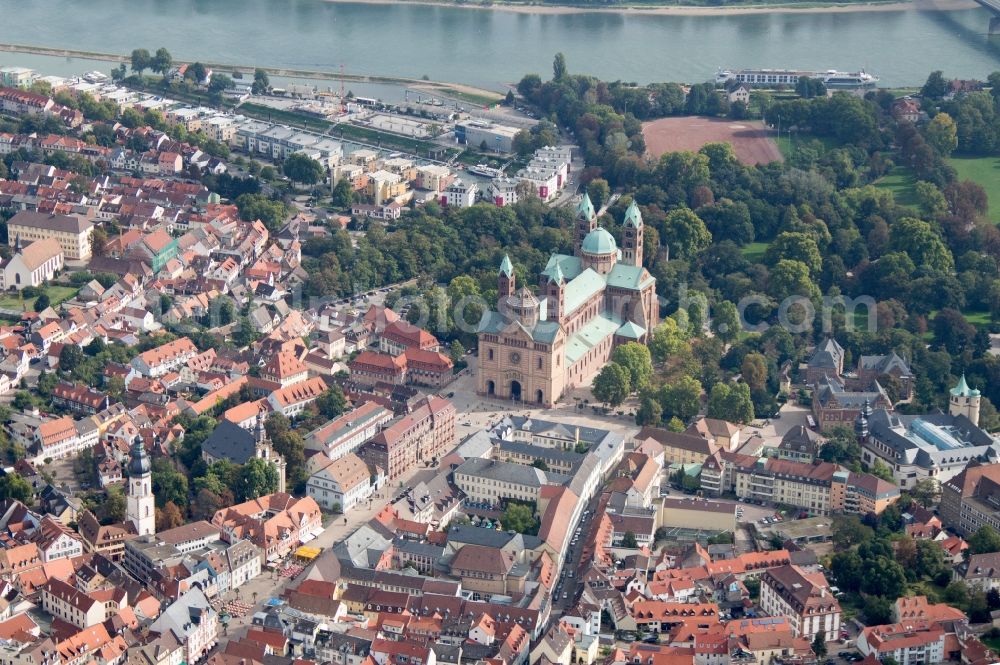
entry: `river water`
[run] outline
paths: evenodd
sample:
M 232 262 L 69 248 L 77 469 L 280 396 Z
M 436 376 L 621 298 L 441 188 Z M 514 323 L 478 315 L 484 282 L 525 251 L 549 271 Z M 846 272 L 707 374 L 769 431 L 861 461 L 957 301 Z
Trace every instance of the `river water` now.
M 321 0 L 0 0 L 0 42 L 126 54 L 135 47 L 167 47 L 176 57 L 227 63 L 335 71 L 362 74 L 379 74 L 462 82 L 499 90 L 528 71 L 550 77 L 552 56 L 564 51 L 571 71 L 634 82 L 710 80 L 719 67 L 758 67 L 856 70 L 862 67 L 879 75 L 884 86 L 919 85 L 933 69 L 961 78 L 982 78 L 1000 67 L 1000 38 L 985 36 L 990 14 L 983 8 L 942 12 L 915 10 L 843 13 L 791 13 L 704 16 L 646 15 L 622 13 L 527 14 L 506 11 L 391 4 L 332 3 Z M 0 63 L 37 65 L 44 59 L 0 52 Z M 46 73 L 71 73 L 39 66 Z

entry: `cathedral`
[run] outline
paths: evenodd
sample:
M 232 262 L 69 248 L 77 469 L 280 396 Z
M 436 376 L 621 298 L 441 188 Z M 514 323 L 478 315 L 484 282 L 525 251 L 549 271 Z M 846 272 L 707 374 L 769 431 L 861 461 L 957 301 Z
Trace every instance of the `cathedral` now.
M 538 298 L 526 287 L 517 288 L 512 264 L 506 255 L 499 269 L 497 310 L 484 313 L 478 332 L 479 357 L 478 392 L 483 395 L 551 407 L 569 390 L 590 384 L 617 345 L 633 341 L 646 343 L 650 332 L 657 322 L 658 310 L 654 279 L 643 266 L 643 220 L 634 201 L 625 212 L 620 250 L 613 236 L 597 224 L 597 216 L 589 196 L 585 194 L 578 206 L 574 230 L 574 255 L 552 254 L 540 278 Z

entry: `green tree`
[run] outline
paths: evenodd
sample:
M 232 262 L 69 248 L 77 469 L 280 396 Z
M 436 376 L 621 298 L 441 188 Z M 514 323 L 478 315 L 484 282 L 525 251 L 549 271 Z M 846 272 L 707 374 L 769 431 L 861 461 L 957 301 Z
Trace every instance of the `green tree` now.
M 663 419 L 668 420 L 675 417 L 684 422 L 688 421 L 695 417 L 701 409 L 701 398 L 703 391 L 702 384 L 694 377 L 683 375 L 671 384 L 666 384 L 658 390 L 657 398 L 663 409 Z
M 825 633 L 823 630 L 818 630 L 812 642 L 811 648 L 817 659 L 821 660 L 825 658 L 827 654 L 827 648 L 826 644 Z
M 967 540 L 969 547 L 966 551 L 968 555 L 998 552 L 1000 552 L 1000 535 L 990 525 L 983 525 Z
M 890 244 L 893 250 L 905 252 L 913 261 L 917 265 L 939 272 L 950 272 L 954 266 L 952 256 L 939 235 L 929 223 L 912 217 L 905 217 L 892 225 L 890 232 Z
M 319 413 L 329 419 L 337 418 L 345 412 L 347 408 L 347 401 L 340 386 L 335 384 L 334 386 L 325 391 L 321 394 L 316 403 Z
M 34 302 L 33 309 L 36 312 L 42 312 L 50 306 L 50 299 L 47 293 L 43 292 L 38 295 Z
M 865 623 L 868 625 L 883 625 L 892 623 L 893 607 L 889 600 L 885 598 L 877 596 L 870 596 L 865 599 L 864 609 Z M 884 665 L 885 659 L 882 660 Z
M 893 482 L 893 478 L 892 469 L 880 459 L 876 458 L 869 471 L 871 474 L 888 482 Z
M 706 410 L 708 417 L 744 424 L 748 423 L 754 419 L 754 408 L 748 384 L 743 383 L 731 385 L 721 382 L 715 384 L 710 392 Z
M 660 424 L 662 416 L 663 408 L 653 395 L 647 395 L 642 398 L 640 402 L 640 406 L 636 414 L 636 424 L 640 426 L 655 426 Z
M 172 57 L 169 51 L 165 48 L 161 47 L 155 53 L 150 63 L 150 68 L 155 72 L 157 72 L 164 76 L 169 73 L 172 65 Z
M 634 533 L 628 530 L 624 535 L 621 542 L 621 547 L 627 549 L 637 549 L 638 545 L 636 537 Z
M 838 549 L 845 549 L 871 539 L 874 535 L 874 531 L 863 523 L 857 516 L 850 515 L 848 516 L 834 516 L 832 524 L 832 538 L 835 545 Z
M 187 67 L 184 74 L 184 78 L 190 80 L 199 85 L 203 83 L 208 76 L 208 72 L 205 66 L 199 62 L 194 62 Z
M 455 338 L 452 342 L 449 348 L 449 356 L 453 363 L 458 363 L 462 360 L 466 352 L 465 348 L 459 340 Z
M 189 496 L 188 479 L 186 475 L 181 473 L 168 462 L 158 460 L 154 465 L 152 474 L 153 488 L 157 505 L 162 508 L 168 501 L 180 506 L 187 506 L 189 502 Z
M 29 506 L 33 504 L 33 489 L 28 481 L 15 472 L 12 472 L 0 477 L 0 500 L 13 499 L 21 502 Z
M 74 344 L 65 344 L 60 352 L 59 359 L 59 369 L 65 373 L 70 374 L 80 366 L 86 359 L 83 350 L 78 346 Z
M 210 93 L 219 94 L 228 89 L 234 87 L 234 82 L 230 77 L 222 74 L 214 74 L 209 84 L 208 89 Z
M 936 503 L 941 493 L 940 487 L 937 481 L 932 478 L 925 478 L 917 481 L 909 491 L 910 496 L 922 506 L 927 508 Z
M 675 318 L 669 317 L 664 320 L 653 330 L 649 346 L 652 357 L 657 363 L 661 363 L 670 358 L 691 352 L 688 342 L 690 334 L 686 326 L 680 326 Z
M 130 60 L 131 62 L 131 70 L 135 73 L 141 75 L 143 71 L 150 68 L 152 64 L 152 61 L 148 50 L 140 48 L 132 51 Z
M 948 82 L 944 77 L 942 71 L 938 70 L 931 73 L 925 83 L 921 90 L 921 96 L 930 99 L 940 99 L 948 92 L 949 88 Z
M 596 399 L 613 407 L 620 405 L 627 398 L 631 391 L 629 372 L 618 363 L 610 362 L 602 368 L 593 381 L 592 391 Z
M 702 219 L 688 208 L 680 208 L 670 212 L 664 220 L 660 235 L 663 242 L 670 248 L 672 257 L 683 259 L 688 259 L 696 256 L 709 247 L 712 242 L 713 236 Z
M 262 95 L 268 92 L 270 88 L 269 76 L 263 69 L 257 68 L 254 73 L 254 78 L 251 90 L 252 94 L 257 95 Z
M 270 231 L 277 231 L 284 223 L 291 213 L 288 207 L 282 201 L 269 199 L 267 196 L 259 194 L 241 194 L 235 202 L 240 212 L 240 217 L 245 221 L 261 220 Z
M 940 112 L 930 121 L 926 127 L 925 132 L 927 143 L 937 150 L 941 155 L 947 157 L 958 147 L 958 135 L 956 123 L 948 113 L 944 112 Z
M 302 153 L 293 153 L 284 160 L 282 167 L 284 174 L 293 181 L 306 185 L 313 185 L 320 181 L 325 175 L 325 170 L 319 162 Z
M 741 371 L 743 380 L 749 385 L 751 391 L 756 391 L 764 389 L 768 378 L 768 369 L 767 360 L 761 353 L 749 353 L 745 356 L 741 365 Z
M 533 535 L 537 534 L 538 524 L 534 517 L 531 507 L 527 505 L 511 501 L 507 505 L 506 509 L 501 520 L 504 529 L 511 530 L 521 534 Z
M 244 464 L 241 471 L 239 481 L 235 488 L 237 500 L 242 502 L 277 492 L 279 479 L 278 472 L 273 465 L 258 457 L 253 457 Z
M 623 367 L 629 374 L 629 384 L 631 391 L 639 390 L 646 385 L 653 371 L 650 351 L 646 345 L 635 342 L 629 342 L 615 348 L 611 357 L 611 361 Z
M 97 516 L 102 524 L 110 524 L 123 522 L 126 516 L 127 502 L 123 489 L 119 486 L 111 486 L 107 491 L 105 500 L 101 503 L 97 512 Z
M 685 429 L 685 425 L 678 417 L 674 416 L 669 419 L 665 426 L 666 430 L 676 433 L 682 433 Z
M 331 201 L 331 205 L 336 208 L 342 209 L 346 209 L 351 207 L 353 199 L 353 188 L 350 182 L 347 178 L 342 178 L 337 181 L 332 190 Z
M 553 63 L 553 80 L 558 81 L 562 81 L 567 76 L 568 72 L 565 55 L 561 52 L 560 52 L 555 55 Z
M 533 467 L 542 471 L 548 472 L 550 469 L 548 465 L 544 459 L 540 458 L 536 458 L 532 464 Z
M 599 178 L 592 179 L 587 187 L 587 192 L 596 210 L 598 210 L 610 199 L 610 186 L 606 179 Z
M 818 289 L 811 279 L 809 267 L 801 261 L 786 259 L 780 259 L 772 268 L 769 278 L 769 285 L 768 294 L 779 301 L 792 296 L 802 296 L 812 299 L 819 297 Z
M 780 259 L 789 259 L 802 262 L 809 268 L 810 274 L 814 276 L 818 275 L 822 267 L 822 258 L 816 240 L 810 234 L 801 232 L 784 232 L 779 234 L 769 246 L 765 254 L 765 259 L 768 264 L 774 266 Z
M 734 341 L 738 336 L 741 329 L 738 310 L 735 304 L 727 300 L 724 300 L 716 304 L 713 314 L 713 318 L 712 323 L 715 334 L 724 342 L 728 343 Z

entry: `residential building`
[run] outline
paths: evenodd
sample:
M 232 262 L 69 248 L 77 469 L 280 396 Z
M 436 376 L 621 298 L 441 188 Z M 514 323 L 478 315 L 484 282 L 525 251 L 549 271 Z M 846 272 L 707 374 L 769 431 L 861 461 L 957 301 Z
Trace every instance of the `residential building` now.
M 651 438 L 663 447 L 664 455 L 664 466 L 693 464 L 701 464 L 720 448 L 712 440 L 699 434 L 673 432 L 665 429 L 653 427 L 643 427 L 634 437 L 633 441 L 640 442 Z
M 879 513 L 899 498 L 899 487 L 868 474 L 850 472 L 835 464 L 824 462 L 803 463 L 775 457 L 756 458 L 752 456 L 720 452 L 708 458 L 702 466 L 701 475 L 702 490 L 714 495 L 732 491 L 740 498 L 781 503 L 798 507 L 812 514 L 823 515 L 844 511 L 860 514 Z
M 220 510 L 213 517 L 212 524 L 220 528 L 224 542 L 234 543 L 240 540 L 249 540 L 261 550 L 266 561 L 271 562 L 283 557 L 300 544 L 314 538 L 322 529 L 320 506 L 310 496 L 298 499 L 285 493 L 275 493 Z
M 968 536 L 979 530 L 982 526 L 987 525 L 1000 532 L 1000 464 L 981 464 L 974 462 L 952 478 L 941 484 L 941 497 L 939 511 L 943 524 L 961 535 Z
M 171 634 L 184 645 L 184 663 L 197 663 L 215 646 L 218 635 L 218 614 L 202 591 L 196 587 L 185 593 L 166 608 L 160 616 L 149 625 L 150 633 L 161 635 Z
M 475 204 L 479 191 L 478 185 L 472 181 L 467 182 L 460 179 L 455 179 L 443 192 L 439 202 L 452 207 L 461 208 L 469 207 Z
M 44 563 L 56 560 L 81 556 L 84 552 L 84 547 L 82 539 L 77 533 L 61 522 L 46 514 L 40 522 L 38 527 L 32 536 L 32 540 L 37 547 Z
M 370 496 L 378 486 L 378 472 L 369 468 L 362 459 L 353 453 L 349 452 L 335 461 L 330 461 L 323 467 L 311 475 L 307 481 L 306 490 L 307 495 L 313 498 L 322 508 L 337 512 L 345 513 Z
M 904 623 L 864 627 L 857 639 L 857 648 L 862 655 L 871 656 L 883 662 L 890 658 L 900 665 L 926 665 L 948 661 L 945 651 L 946 632 L 938 623 L 927 621 L 908 621 Z
M 526 288 L 517 289 L 513 265 L 505 256 L 498 277 L 498 309 L 484 314 L 479 329 L 478 394 L 552 407 L 567 391 L 590 383 L 617 345 L 632 341 L 644 342 L 657 321 L 658 307 L 655 295 L 655 280 L 642 266 L 643 224 L 637 205 L 630 205 L 623 222 L 623 250 L 608 231 L 597 226 L 596 213 L 586 193 L 577 210 L 574 256 L 553 254 L 541 276 L 544 305 Z
M 63 267 L 63 250 L 56 238 L 47 238 L 42 240 L 38 240 L 21 249 L 15 240 L 15 253 L 9 260 L 4 263 L 0 272 L 0 288 L 20 290 L 27 286 L 36 287 L 54 278 Z
M 14 246 L 19 242 L 33 243 L 39 240 L 55 239 L 67 260 L 84 261 L 91 257 L 91 237 L 94 227 L 92 223 L 83 217 L 51 214 L 34 211 L 20 211 L 8 221 L 8 236 L 10 245 Z
M 274 391 L 266 398 L 272 410 L 281 413 L 287 417 L 291 417 L 299 414 L 310 404 L 317 400 L 329 388 L 322 377 L 314 377 L 303 381 Z
M 321 451 L 328 460 L 336 460 L 356 450 L 373 437 L 393 419 L 393 413 L 374 401 L 368 401 L 337 418 L 308 433 L 304 439 L 305 449 Z
M 822 572 L 810 573 L 793 564 L 767 570 L 761 577 L 760 604 L 763 611 L 771 616 L 785 616 L 789 621 L 796 636 L 812 640 L 819 631 L 828 637 L 840 635 L 841 608 Z
M 995 589 L 1000 589 L 1000 553 L 984 553 L 971 555 L 954 569 L 954 579 L 963 582 L 970 587 L 985 592 Z
M 189 338 L 183 337 L 141 353 L 132 360 L 131 364 L 140 374 L 146 377 L 157 378 L 181 367 L 198 354 L 197 348 Z
M 491 181 L 487 191 L 488 197 L 497 207 L 501 207 L 517 203 L 520 197 L 519 190 L 520 186 L 520 182 L 512 178 L 504 177 L 495 178 Z
M 112 589 L 91 594 L 83 593 L 73 586 L 59 579 L 52 579 L 41 590 L 42 608 L 51 615 L 81 629 L 97 625 L 114 615 L 125 605 L 125 591 L 120 589 Z
M 408 414 L 391 423 L 362 447 L 360 456 L 372 467 L 384 470 L 388 480 L 395 480 L 419 464 L 434 465 L 455 445 L 455 430 L 456 410 L 453 404 L 440 396 L 433 395 L 425 398 Z

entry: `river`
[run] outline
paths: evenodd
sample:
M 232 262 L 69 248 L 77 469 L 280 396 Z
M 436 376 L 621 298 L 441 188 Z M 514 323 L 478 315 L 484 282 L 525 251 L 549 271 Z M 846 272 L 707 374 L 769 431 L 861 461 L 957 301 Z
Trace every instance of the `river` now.
M 710 16 L 649 15 L 623 12 L 539 14 L 420 5 L 332 3 L 321 0 L 0 0 L 0 42 L 126 54 L 136 47 L 166 47 L 178 57 L 216 62 L 321 70 L 390 75 L 461 82 L 499 90 L 528 71 L 550 76 L 552 56 L 564 51 L 571 71 L 630 81 L 708 81 L 720 66 L 856 70 L 863 67 L 879 75 L 884 86 L 919 85 L 933 69 L 961 78 L 982 78 L 1000 67 L 1000 38 L 985 36 L 990 14 L 984 9 L 948 11 L 907 10 L 839 13 L 722 14 Z M 48 73 L 71 73 L 37 66 L 43 58 L 0 52 L 0 64 L 28 64 Z

